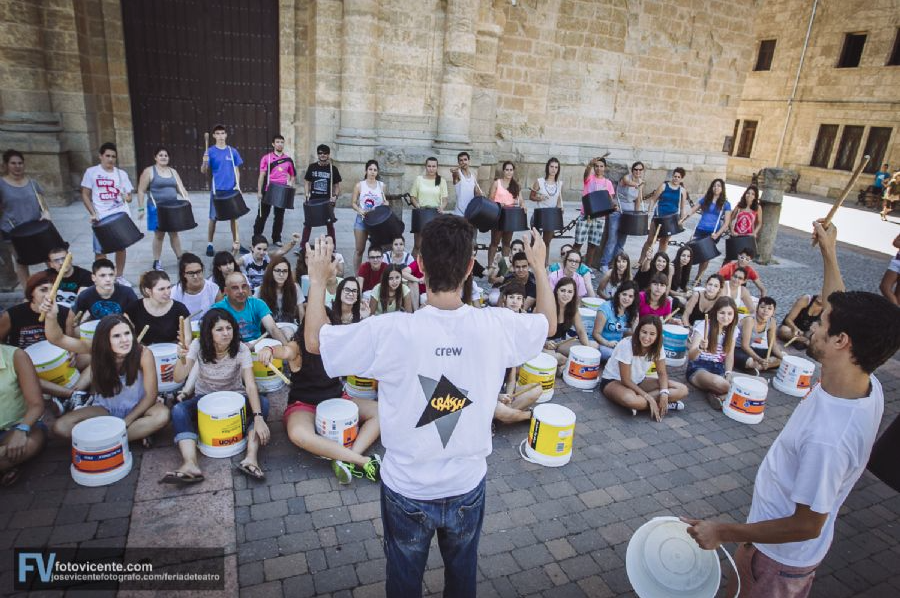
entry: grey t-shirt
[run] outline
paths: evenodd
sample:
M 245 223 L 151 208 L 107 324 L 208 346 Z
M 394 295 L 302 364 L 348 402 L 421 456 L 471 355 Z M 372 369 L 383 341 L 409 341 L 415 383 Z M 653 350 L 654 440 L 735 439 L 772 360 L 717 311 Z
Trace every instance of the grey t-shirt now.
M 39 204 L 36 194 L 44 192 L 38 183 L 32 179 L 26 179 L 26 184 L 21 187 L 13 186 L 4 179 L 0 177 L 0 218 L 0 230 L 7 233 L 17 226 L 29 222 L 39 220 L 41 216 Z

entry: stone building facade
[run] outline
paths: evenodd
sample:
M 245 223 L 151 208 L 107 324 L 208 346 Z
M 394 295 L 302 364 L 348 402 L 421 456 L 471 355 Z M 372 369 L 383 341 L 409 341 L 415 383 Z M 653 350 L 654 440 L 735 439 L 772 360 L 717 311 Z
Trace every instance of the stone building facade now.
M 389 192 L 403 191 L 423 169 L 425 157 L 437 154 L 443 167 L 454 164 L 457 151 L 469 150 L 486 185 L 502 160 L 514 160 L 520 182 L 531 185 L 551 155 L 560 158 L 571 199 L 577 196 L 584 163 L 607 151 L 620 172 L 631 160 L 643 160 L 649 168 L 648 182 L 655 187 L 674 166 L 685 166 L 692 193 L 705 188 L 711 178 L 724 175 L 728 158 L 722 148 L 738 114 L 739 91 L 752 64 L 755 35 L 749 25 L 763 0 L 632 0 L 252 0 L 278 3 L 278 122 L 289 147 L 302 163 L 312 158 L 316 143 L 329 143 L 347 181 L 362 179 L 364 161 L 373 157 L 381 161 Z M 137 164 L 121 0 L 3 0 L 0 15 L 0 146 L 24 149 L 29 171 L 39 179 L 55 202 L 73 200 L 82 171 L 95 161 L 96 147 L 110 139 L 119 145 L 120 165 L 133 173 L 147 164 Z M 236 5 L 249 0 L 230 0 L 221 5 Z M 197 162 L 202 151 L 202 139 L 197 141 Z
M 787 0 L 766 2 L 756 18 L 754 60 L 744 83 L 734 131 L 734 149 L 728 161 L 728 178 L 749 180 L 753 173 L 766 166 L 781 166 L 799 173 L 798 192 L 837 197 L 849 179 L 849 173 L 867 152 L 872 155 L 872 162 L 857 183 L 855 191 L 872 184 L 874 170 L 886 161 L 894 172 L 900 169 L 900 10 L 900 0 L 836 2 L 825 0 Z

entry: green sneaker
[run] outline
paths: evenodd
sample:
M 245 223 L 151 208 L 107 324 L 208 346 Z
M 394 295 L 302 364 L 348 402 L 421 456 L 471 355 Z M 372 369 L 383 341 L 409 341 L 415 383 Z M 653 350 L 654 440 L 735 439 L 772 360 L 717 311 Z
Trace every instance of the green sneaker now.
M 334 460 L 332 463 L 332 468 L 340 484 L 345 485 L 350 484 L 353 476 L 351 468 L 352 466 L 345 463 L 339 460 Z
M 380 482 L 380 476 L 381 460 L 379 455 L 373 454 L 367 463 L 362 467 L 364 475 L 367 479 L 373 482 Z

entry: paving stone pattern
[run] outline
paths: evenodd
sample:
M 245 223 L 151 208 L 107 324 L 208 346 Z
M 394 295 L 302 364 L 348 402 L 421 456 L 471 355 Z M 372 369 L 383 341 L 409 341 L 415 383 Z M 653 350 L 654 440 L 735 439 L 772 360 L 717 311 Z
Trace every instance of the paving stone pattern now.
M 797 402 L 770 387 L 765 419 L 756 426 L 743 425 L 712 411 L 697 391 L 688 396 L 686 411 L 670 414 L 659 424 L 642 415 L 634 417 L 592 392 L 575 391 L 559 380 L 553 401 L 571 408 L 578 417 L 572 462 L 559 469 L 529 464 L 518 455 L 518 446 L 527 434 L 527 424 L 501 427 L 494 439 L 494 450 L 489 459 L 486 515 L 479 549 L 478 586 L 480 596 L 633 596 L 623 561 L 629 538 L 640 525 L 656 515 L 681 515 L 743 521 L 748 512 L 757 467 Z M 378 486 L 363 479 L 339 487 L 327 462 L 299 452 L 287 439 L 281 420 L 285 399 L 284 391 L 272 394 L 271 443 L 260 453 L 267 480 L 259 483 L 233 473 L 234 534 L 237 544 L 226 551 L 235 555 L 241 596 L 350 596 L 357 598 L 383 595 L 384 567 Z M 0 585 L 6 594 L 12 588 L 11 549 L 18 546 L 124 546 L 128 534 L 144 449 L 133 445 L 135 468 L 127 478 L 109 487 L 83 488 L 72 482 L 67 447 L 55 440 L 25 471 L 19 484 L 3 492 L 0 502 L 0 542 L 8 556 L 0 558 Z M 866 472 L 850 495 L 838 518 L 832 549 L 817 573 L 812 596 L 827 598 L 866 596 L 881 598 L 900 594 L 900 496 Z M 782 228 L 779 236 L 778 265 L 759 267 L 766 283 L 779 302 L 779 319 L 797 293 L 817 291 L 822 279 L 819 252 L 810 250 L 807 236 Z M 841 246 L 839 254 L 849 288 L 875 289 L 887 262 L 883 257 Z M 876 372 L 886 392 L 885 426 L 900 413 L 900 361 L 896 357 Z M 426 594 L 441 595 L 443 569 L 435 541 L 425 576 Z M 153 451 L 174 451 L 169 430 L 162 432 Z M 340 239 L 349 239 L 350 216 L 341 214 Z M 200 251 L 205 242 L 198 236 L 186 245 Z M 185 546 L 198 530 L 184 531 Z M 675 368 L 674 377 L 683 379 L 683 368 Z M 349 261 L 351 248 L 342 247 Z

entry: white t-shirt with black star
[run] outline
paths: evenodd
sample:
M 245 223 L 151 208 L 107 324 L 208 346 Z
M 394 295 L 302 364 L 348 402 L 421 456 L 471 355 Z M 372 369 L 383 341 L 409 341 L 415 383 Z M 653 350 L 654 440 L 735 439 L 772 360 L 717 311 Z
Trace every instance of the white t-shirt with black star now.
M 323 327 L 320 334 L 320 349 L 323 362 L 329 377 L 356 375 L 379 380 L 378 404 L 382 443 L 386 450 L 381 473 L 383 483 L 399 494 L 417 500 L 431 500 L 464 494 L 476 487 L 487 472 L 486 458 L 492 450 L 490 425 L 506 368 L 518 366 L 539 354 L 548 333 L 548 322 L 542 314 L 518 314 L 503 308 L 478 309 L 465 305 L 454 310 L 441 310 L 429 305 L 412 314 L 395 312 L 364 320 L 358 324 Z

